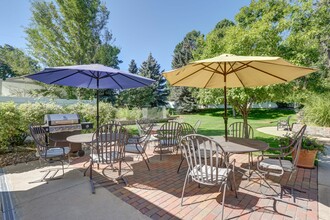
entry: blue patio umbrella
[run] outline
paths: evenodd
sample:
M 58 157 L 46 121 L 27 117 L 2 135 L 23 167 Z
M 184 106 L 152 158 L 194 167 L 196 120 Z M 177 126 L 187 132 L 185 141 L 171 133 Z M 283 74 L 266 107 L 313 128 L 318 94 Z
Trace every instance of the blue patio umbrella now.
M 52 84 L 68 86 L 74 87 L 96 89 L 97 91 L 97 114 L 96 118 L 97 124 L 97 129 L 99 126 L 99 89 L 118 89 L 122 90 L 125 89 L 143 87 L 147 86 L 151 84 L 156 81 L 151 79 L 106 66 L 98 64 L 91 64 L 87 65 L 66 66 L 45 68 L 43 71 L 30 75 L 26 75 L 28 78 L 42 82 L 48 84 Z

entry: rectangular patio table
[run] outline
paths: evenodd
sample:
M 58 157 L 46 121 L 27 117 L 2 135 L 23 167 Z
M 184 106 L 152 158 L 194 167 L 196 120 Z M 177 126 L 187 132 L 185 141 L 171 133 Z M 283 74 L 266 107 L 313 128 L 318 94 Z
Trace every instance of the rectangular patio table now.
M 258 140 L 254 139 L 241 138 L 233 137 L 228 137 L 228 141 L 226 143 L 225 138 L 226 137 L 220 136 L 209 136 L 213 139 L 220 144 L 220 145 L 223 149 L 226 155 L 225 156 L 225 160 L 229 160 L 229 157 L 234 154 L 250 153 L 255 152 L 265 151 L 265 150 L 269 149 L 269 144 L 263 141 Z M 250 164 L 250 160 L 248 170 L 249 173 L 248 178 L 249 179 L 252 174 Z

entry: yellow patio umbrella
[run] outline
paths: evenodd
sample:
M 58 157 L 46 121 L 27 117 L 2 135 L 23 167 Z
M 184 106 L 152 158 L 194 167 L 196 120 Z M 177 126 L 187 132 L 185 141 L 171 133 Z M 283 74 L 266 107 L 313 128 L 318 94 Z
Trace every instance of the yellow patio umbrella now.
M 203 88 L 224 88 L 224 99 L 225 113 L 224 117 L 225 127 L 225 138 L 227 141 L 227 124 L 228 120 L 227 115 L 227 107 L 226 88 L 243 87 L 254 87 L 287 82 L 316 71 L 318 69 L 297 66 L 290 63 L 279 57 L 253 56 L 238 56 L 230 54 L 224 54 L 216 57 L 192 62 L 184 67 L 163 73 L 164 76 L 172 86 L 181 86 Z

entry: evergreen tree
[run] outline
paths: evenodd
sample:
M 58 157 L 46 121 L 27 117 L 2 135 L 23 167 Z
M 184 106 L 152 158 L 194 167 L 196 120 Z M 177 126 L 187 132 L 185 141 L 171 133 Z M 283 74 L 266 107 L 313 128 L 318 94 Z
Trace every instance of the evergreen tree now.
M 176 45 L 174 52 L 172 63 L 172 69 L 176 69 L 186 65 L 193 59 L 193 52 L 197 47 L 197 39 L 202 36 L 199 31 L 193 30 L 186 35 L 183 41 Z M 190 112 L 196 109 L 197 106 L 195 98 L 194 99 L 191 92 L 195 89 L 184 87 L 171 87 L 171 93 L 170 100 L 175 102 L 176 108 L 178 112 Z
M 156 107 L 157 106 L 165 106 L 167 97 L 169 94 L 168 90 L 166 86 L 166 81 L 162 75 L 161 74 L 160 70 L 160 66 L 154 58 L 151 53 L 150 53 L 146 61 L 143 62 L 139 70 L 140 75 L 153 79 L 157 82 L 152 85 L 144 88 L 141 88 L 142 93 L 141 91 L 142 98 L 138 101 L 142 101 L 146 106 Z
M 124 90 L 120 92 L 118 97 L 117 104 L 120 106 L 136 107 L 136 100 L 139 99 L 138 95 L 136 94 L 140 93 L 139 88 L 134 88 L 132 89 Z M 134 74 L 138 74 L 138 68 L 136 63 L 134 59 L 132 59 L 129 65 L 128 70 L 130 73 Z
M 128 71 L 131 73 L 136 74 L 138 73 L 138 70 L 137 65 L 134 59 L 132 59 L 129 65 Z

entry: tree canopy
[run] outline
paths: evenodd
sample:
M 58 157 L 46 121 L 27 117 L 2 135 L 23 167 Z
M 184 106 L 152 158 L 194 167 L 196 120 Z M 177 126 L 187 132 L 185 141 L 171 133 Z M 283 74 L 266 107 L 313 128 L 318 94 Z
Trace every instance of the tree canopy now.
M 10 77 L 18 76 L 35 73 L 40 68 L 37 61 L 27 55 L 21 50 L 12 46 L 5 44 L 4 46 L 0 46 L 0 77 L 3 79 Z
M 120 53 L 120 49 L 113 45 L 112 35 L 106 27 L 110 13 L 104 4 L 99 0 L 57 0 L 49 1 L 41 0 L 32 1 L 31 9 L 32 13 L 31 22 L 25 30 L 27 36 L 28 46 L 32 55 L 46 66 L 53 66 L 74 65 L 95 63 L 99 63 L 116 68 L 121 62 L 118 58 L 118 54 Z M 88 98 L 93 95 L 91 90 L 74 90 L 69 87 L 64 87 L 67 92 L 68 98 Z M 109 93 L 109 91 L 105 91 L 104 94 Z

